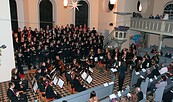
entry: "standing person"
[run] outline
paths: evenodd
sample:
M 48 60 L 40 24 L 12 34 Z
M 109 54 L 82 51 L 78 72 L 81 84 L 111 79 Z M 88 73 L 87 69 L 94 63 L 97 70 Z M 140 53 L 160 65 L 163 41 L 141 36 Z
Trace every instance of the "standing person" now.
M 122 62 L 121 66 L 118 67 L 119 78 L 118 76 L 119 80 L 118 83 L 119 87 L 118 91 L 121 91 L 123 86 L 124 81 L 126 72 L 127 70 L 126 62 L 122 61 L 121 64 Z
M 96 92 L 94 91 L 93 90 L 90 94 L 90 98 L 88 102 L 98 102 L 98 97 L 96 96 Z

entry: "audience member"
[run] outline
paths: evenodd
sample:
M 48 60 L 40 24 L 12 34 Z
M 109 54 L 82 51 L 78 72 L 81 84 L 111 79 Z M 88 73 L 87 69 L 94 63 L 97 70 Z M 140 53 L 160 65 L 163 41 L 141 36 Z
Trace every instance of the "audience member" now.
M 90 97 L 88 102 L 98 102 L 98 96 L 97 98 L 96 93 L 97 92 L 93 91 L 90 93 Z

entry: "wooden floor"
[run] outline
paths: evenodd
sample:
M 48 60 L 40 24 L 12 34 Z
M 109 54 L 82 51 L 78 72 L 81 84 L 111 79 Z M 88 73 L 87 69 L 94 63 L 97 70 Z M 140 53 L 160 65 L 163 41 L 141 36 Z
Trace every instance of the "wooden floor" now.
M 88 83 L 84 81 L 83 84 L 84 84 L 86 88 L 91 88 L 102 84 L 107 82 L 111 82 L 112 80 L 112 78 L 113 74 L 110 74 L 106 75 L 102 73 L 99 73 L 101 72 L 97 69 L 94 69 L 94 73 L 91 75 L 93 79 L 93 80 L 89 85 Z M 10 100 L 7 97 L 6 93 L 8 86 L 9 81 L 1 83 L 0 84 L 0 102 L 7 102 Z M 38 100 L 38 94 L 35 94 L 32 88 L 31 87 L 31 81 L 30 79 L 32 79 L 33 75 L 28 76 L 26 77 L 31 77 L 27 79 L 29 79 L 29 89 L 27 92 L 28 102 L 35 102 L 33 101 Z M 66 84 L 64 84 L 63 88 L 61 88 L 58 86 L 53 86 L 55 87 L 54 89 L 63 97 L 67 96 L 68 95 L 72 94 L 70 90 L 68 85 Z M 126 86 L 130 84 L 130 78 L 131 80 L 130 76 L 130 74 L 131 76 L 130 71 L 128 71 L 124 82 L 123 88 L 125 89 Z M 117 92 L 118 88 L 118 75 L 116 75 L 116 79 L 115 83 L 114 92 Z

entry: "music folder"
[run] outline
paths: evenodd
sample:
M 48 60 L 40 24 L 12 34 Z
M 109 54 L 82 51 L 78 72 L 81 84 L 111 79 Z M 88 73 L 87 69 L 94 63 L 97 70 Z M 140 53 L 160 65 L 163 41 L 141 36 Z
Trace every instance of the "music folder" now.
M 92 77 L 89 75 L 86 80 L 89 84 L 92 82 Z
M 58 78 L 56 77 L 54 77 L 53 81 L 54 85 L 56 85 L 58 81 Z
M 117 72 L 117 70 L 118 69 L 114 68 L 109 69 L 114 73 L 115 72 Z
M 93 69 L 90 67 L 89 66 L 89 71 L 93 73 Z
M 38 87 L 38 86 L 37 82 L 35 82 L 33 88 L 33 89 L 36 94 Z
M 112 99 L 117 98 L 115 94 L 111 94 L 110 96 L 109 94 L 109 98 Z
M 58 85 L 61 89 L 63 87 L 64 83 L 64 81 L 63 80 L 59 78 L 58 83 Z
M 87 75 L 86 71 L 85 73 L 84 71 L 81 76 L 84 80 L 86 79 Z

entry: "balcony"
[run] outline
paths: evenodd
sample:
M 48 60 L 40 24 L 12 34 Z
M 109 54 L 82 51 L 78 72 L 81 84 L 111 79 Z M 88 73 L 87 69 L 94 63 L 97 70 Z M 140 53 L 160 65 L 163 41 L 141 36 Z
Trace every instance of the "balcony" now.
M 137 31 L 150 33 L 159 34 L 170 36 L 173 36 L 173 20 L 165 20 L 155 19 L 139 18 L 131 18 L 130 29 L 130 30 L 134 30 Z

